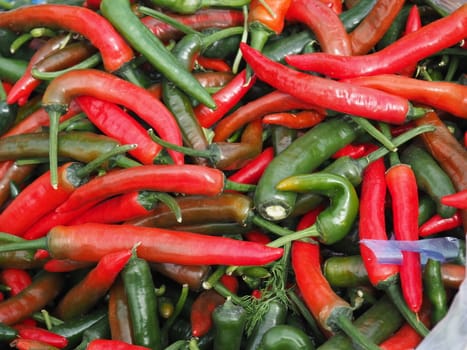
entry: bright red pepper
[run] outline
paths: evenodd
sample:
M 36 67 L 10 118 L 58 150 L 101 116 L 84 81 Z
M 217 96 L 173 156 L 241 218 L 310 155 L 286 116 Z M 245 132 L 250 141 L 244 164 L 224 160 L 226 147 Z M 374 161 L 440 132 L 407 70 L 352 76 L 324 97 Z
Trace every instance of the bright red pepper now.
M 71 226 L 55 226 L 46 237 L 31 241 L 24 241 L 0 246 L 0 251 L 30 249 L 47 249 L 52 258 L 97 262 L 105 255 L 114 252 L 132 248 L 138 243 L 138 256 L 150 262 L 163 262 L 190 265 L 208 265 L 212 264 L 233 265 L 261 265 L 277 260 L 283 253 L 283 248 L 274 248 L 253 242 L 242 241 L 231 238 L 198 234 L 189 232 L 158 228 L 140 227 L 126 224 L 116 225 L 90 223 Z
M 363 55 L 345 56 L 332 55 L 325 53 L 314 53 L 286 56 L 286 63 L 303 70 L 308 70 L 324 74 L 330 77 L 340 79 L 368 75 L 398 72 L 408 65 L 416 64 L 417 62 L 457 43 L 466 37 L 467 27 L 467 3 L 447 16 L 429 23 L 415 32 L 407 34 L 383 49 L 367 55 Z
M 196 63 L 204 69 L 209 70 L 221 72 L 231 72 L 232 70 L 230 66 L 225 60 L 218 58 L 211 58 L 200 55 L 196 59 Z
M 447 195 L 441 198 L 441 202 L 442 204 L 452 206 L 461 209 L 467 209 L 467 189 L 463 190 L 462 190 L 450 195 Z
M 53 332 L 46 329 L 33 326 L 28 326 L 20 325 L 15 327 L 18 331 L 18 336 L 23 339 L 37 341 L 54 346 L 60 349 L 65 348 L 68 344 L 68 339 L 64 336 Z
M 44 342 L 36 340 L 19 338 L 14 340 L 14 341 L 10 343 L 10 346 L 13 347 L 18 350 L 58 350 L 61 348 L 56 347 Z
M 267 147 L 256 157 L 250 161 L 241 168 L 229 176 L 228 179 L 235 182 L 246 184 L 256 184 L 267 166 L 274 157 L 274 149 L 271 147 Z
M 352 52 L 350 40 L 342 22 L 337 15 L 334 9 L 328 6 L 320 0 L 292 0 L 286 15 L 286 19 L 293 22 L 295 21 L 303 23 L 315 34 L 323 52 L 338 55 L 351 55 Z
M 222 305 L 225 301 L 225 297 L 221 295 L 213 289 L 209 289 L 204 291 L 197 296 L 192 305 L 190 313 L 190 321 L 192 328 L 192 336 L 199 337 L 205 335 L 212 327 L 212 319 L 211 317 L 212 313 L 217 306 Z
M 419 30 L 422 26 L 421 18 L 419 9 L 417 5 L 413 5 L 410 10 L 407 19 L 403 36 L 416 31 Z M 412 77 L 417 69 L 417 64 L 411 64 L 413 65 L 408 65 L 398 73 L 405 76 Z
M 424 237 L 436 234 L 456 228 L 462 226 L 462 221 L 459 212 L 456 212 L 452 217 L 446 218 L 441 217 L 439 214 L 436 214 L 422 224 L 419 228 L 419 236 Z
M 262 118 L 262 122 L 265 124 L 281 125 L 289 128 L 296 129 L 300 129 L 309 128 L 317 124 L 326 118 L 326 114 L 320 111 L 314 110 L 302 110 L 295 113 L 286 112 L 278 113 L 267 114 Z
M 7 28 L 16 31 L 22 31 L 38 27 L 44 26 L 57 29 L 63 29 L 80 34 L 87 38 L 101 53 L 105 69 L 109 72 L 115 72 L 135 57 L 132 49 L 110 23 L 108 20 L 96 12 L 85 7 L 60 4 L 42 4 L 31 6 L 23 6 L 13 10 L 0 12 L 0 27 Z
M 418 240 L 418 190 L 415 176 L 411 168 L 407 165 L 400 163 L 392 166 L 386 171 L 386 180 L 389 192 L 392 200 L 393 228 L 396 239 L 401 240 Z M 422 304 L 423 297 L 422 272 L 420 253 L 414 252 L 402 251 L 403 261 L 400 267 L 400 276 L 403 295 L 408 305 L 413 312 L 418 312 Z
M 74 271 L 79 269 L 88 267 L 93 264 L 89 262 L 77 261 L 69 259 L 55 259 L 51 258 L 44 263 L 43 268 L 45 271 L 52 272 L 67 272 Z
M 143 346 L 135 345 L 130 344 L 123 341 L 117 340 L 100 339 L 96 339 L 91 341 L 88 345 L 87 350 L 106 350 L 110 349 L 115 350 L 151 350 L 151 349 Z
M 258 78 L 280 90 L 313 105 L 328 109 L 394 124 L 403 124 L 408 120 L 413 111 L 408 100 L 403 98 L 374 89 L 357 86 L 353 84 L 344 83 L 310 74 L 297 71 L 277 62 L 272 61 L 254 49 L 243 43 L 239 43 L 244 58 L 254 71 Z
M 219 91 L 213 94 L 213 98 L 217 106 L 214 110 L 204 105 L 198 105 L 194 110 L 195 114 L 198 119 L 201 126 L 208 128 L 212 126 L 229 112 L 244 96 L 256 82 L 256 77 L 247 77 L 246 70 L 239 73 Z
M 9 287 L 9 295 L 13 296 L 18 294 L 32 283 L 32 279 L 28 271 L 23 269 L 13 268 L 4 268 L 0 273 L 0 282 L 4 284 Z
M 220 120 L 214 129 L 215 134 L 213 140 L 214 142 L 224 141 L 237 130 L 248 123 L 256 119 L 258 119 L 269 113 L 283 112 L 295 109 L 312 109 L 317 106 L 305 102 L 286 93 L 276 90 L 272 92 L 251 101 L 235 110 L 235 111 Z
M 122 144 L 136 144 L 137 148 L 128 153 L 144 164 L 153 164 L 162 147 L 151 140 L 145 128 L 126 112 L 114 103 L 109 102 L 90 96 L 77 96 L 76 101 L 91 122 L 106 135 L 116 139 Z

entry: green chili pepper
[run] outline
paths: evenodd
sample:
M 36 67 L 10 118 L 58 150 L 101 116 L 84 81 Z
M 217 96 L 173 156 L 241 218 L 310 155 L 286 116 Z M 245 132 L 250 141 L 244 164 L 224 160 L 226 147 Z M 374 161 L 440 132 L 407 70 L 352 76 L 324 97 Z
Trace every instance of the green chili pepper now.
M 251 334 L 248 338 L 245 350 L 250 350 L 257 349 L 261 341 L 264 334 L 270 329 L 278 325 L 284 324 L 286 319 L 287 311 L 287 306 L 282 302 L 278 300 L 273 300 L 268 303 L 268 309 L 264 314 L 262 318 L 256 325 L 253 330 Z
M 89 313 L 88 314 L 52 327 L 50 331 L 63 336 L 67 338 L 69 344 L 63 349 L 73 349 L 81 342 L 84 332 L 91 327 L 101 320 L 107 318 L 107 312 L 106 308 L 101 308 Z
M 18 332 L 16 329 L 2 323 L 0 323 L 0 343 L 3 342 L 10 342 L 18 336 Z
M 186 14 L 191 14 L 203 8 L 219 6 L 224 7 L 240 7 L 249 3 L 249 0 L 224 0 L 226 1 L 218 0 L 150 0 L 152 4 L 177 13 Z
M 7 58 L 0 55 L 0 79 L 12 83 L 14 83 L 21 78 L 26 70 L 29 61 L 25 60 L 12 58 Z
M 319 214 L 315 224 L 308 228 L 291 235 L 279 238 L 267 245 L 274 246 L 280 245 L 284 241 L 304 237 L 315 236 L 325 244 L 332 244 L 344 238 L 350 231 L 358 213 L 359 205 L 359 200 L 354 186 L 344 177 L 323 171 L 306 175 L 298 175 L 287 178 L 278 183 L 276 188 L 283 191 L 288 191 L 301 192 L 312 191 L 330 197 L 331 204 Z
M 302 330 L 293 326 L 289 325 L 278 325 L 268 330 L 263 336 L 261 342 L 258 347 L 258 350 L 286 350 L 290 349 L 299 350 L 314 350 L 315 348 L 311 340 L 307 334 Z
M 74 350 L 85 350 L 90 342 L 95 339 L 106 339 L 110 337 L 110 327 L 108 318 L 104 317 L 83 332 L 82 339 L 79 345 L 74 348 Z
M 66 132 L 60 133 L 58 144 L 58 154 L 62 157 L 71 158 L 86 163 L 90 162 L 100 155 L 107 153 L 119 145 L 118 141 L 104 135 L 88 132 L 83 132 L 76 131 L 72 132 Z M 49 144 L 49 134 L 45 132 L 38 132 L 40 133 L 22 134 L 8 136 L 0 139 L 0 160 L 10 160 L 27 159 L 47 157 Z
M 129 0 L 103 0 L 100 5 L 100 9 L 102 13 L 117 29 L 127 41 L 131 43 L 132 47 L 139 52 L 161 73 L 183 91 L 205 105 L 211 108 L 216 108 L 216 105 L 211 96 L 200 84 L 180 63 L 168 50 L 165 46 L 140 20 L 133 12 L 131 8 Z
M 435 202 L 437 207 L 437 213 L 444 218 L 452 217 L 456 213 L 456 208 L 441 204 L 441 199 L 444 195 L 453 194 L 456 190 L 451 179 L 429 152 L 419 145 L 412 143 L 405 148 L 400 154 L 400 158 L 402 162 L 410 165 L 415 175 L 418 187 L 426 193 L 430 195 Z
M 432 198 L 428 195 L 422 192 L 419 196 L 419 203 L 418 220 L 419 226 L 425 222 L 430 218 L 436 213 L 436 204 Z
M 247 314 L 246 310 L 242 306 L 236 305 L 228 297 L 224 304 L 217 307 L 213 312 L 212 316 L 215 333 L 213 349 L 216 350 L 239 350 L 241 346 L 242 338 L 246 322 Z
M 440 321 L 447 313 L 448 307 L 447 297 L 445 288 L 443 284 L 441 273 L 441 263 L 438 261 L 432 259 L 428 259 L 424 269 L 423 277 L 424 281 L 424 286 L 425 292 L 432 306 L 431 316 L 431 320 L 434 325 Z
M 400 314 L 391 302 L 388 297 L 383 296 L 370 308 L 366 311 L 353 322 L 354 326 L 358 328 L 368 340 L 378 344 L 380 343 L 391 335 L 403 324 L 404 320 Z M 337 334 L 328 339 L 327 341 L 317 348 L 317 350 L 351 350 L 355 348 L 350 338 L 342 334 Z
M 380 50 L 389 45 L 398 39 L 401 35 L 405 27 L 405 24 L 411 7 L 412 6 L 408 5 L 403 7 L 399 12 L 394 20 L 380 41 L 376 44 L 377 49 Z
M 354 255 L 352 256 L 333 256 L 325 260 L 323 267 L 323 272 L 330 285 L 334 287 L 346 287 L 357 286 L 369 283 L 367 271 L 362 263 L 360 255 Z
M 161 334 L 158 317 L 157 306 L 157 300 L 155 292 L 155 288 L 149 264 L 145 259 L 138 258 L 135 252 L 125 267 L 122 272 L 122 276 L 127 296 L 135 344 L 147 347 L 151 349 L 160 349 L 161 345 Z
M 271 161 L 258 182 L 254 196 L 255 205 L 260 215 L 269 220 L 281 220 L 289 216 L 293 209 L 296 201 L 297 193 L 288 191 L 281 191 L 275 188 L 279 182 L 287 177 L 295 175 L 310 173 L 343 146 L 351 142 L 361 134 L 361 129 L 346 118 L 335 118 L 325 120 L 309 130 L 305 134 L 298 138 L 288 147 Z

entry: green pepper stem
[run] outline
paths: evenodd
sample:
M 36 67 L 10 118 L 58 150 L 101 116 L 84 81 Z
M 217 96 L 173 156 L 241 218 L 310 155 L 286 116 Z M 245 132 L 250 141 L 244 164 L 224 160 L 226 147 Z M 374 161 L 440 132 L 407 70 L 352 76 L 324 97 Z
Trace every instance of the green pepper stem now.
M 178 203 L 175 198 L 171 195 L 167 193 L 163 192 L 152 192 L 152 197 L 165 204 L 171 211 L 174 215 L 178 223 L 182 223 L 182 214 L 181 209 Z
M 275 224 L 257 215 L 252 215 L 251 218 L 251 222 L 257 226 L 258 226 L 267 230 L 279 236 L 287 238 L 294 234 L 295 232 L 286 228 L 283 227 Z M 285 239 L 282 245 L 283 245 L 288 242 Z M 271 241 L 270 244 L 272 243 Z
M 430 332 L 426 327 L 420 320 L 415 313 L 410 310 L 407 305 L 401 293 L 398 283 L 392 282 L 394 283 L 388 283 L 383 285 L 382 288 L 389 297 L 398 310 L 404 318 L 414 329 L 420 335 L 424 337 Z
M 138 6 L 138 12 L 144 15 L 150 16 L 170 25 L 185 34 L 199 34 L 199 32 L 194 29 L 190 27 L 185 25 L 179 21 L 161 12 L 145 6 Z
M 201 37 L 202 41 L 202 49 L 204 49 L 208 47 L 214 43 L 218 41 L 235 35 L 239 35 L 243 33 L 243 27 L 232 27 L 217 31 L 209 35 Z
M 241 42 L 246 43 L 248 39 L 248 33 L 249 35 L 248 26 L 248 7 L 249 6 L 246 5 L 242 6 L 242 10 L 244 17 L 243 29 L 241 38 Z M 242 59 L 242 54 L 240 50 L 238 50 L 233 62 L 232 67 L 232 71 L 235 75 L 237 73 Z
M 283 236 L 273 241 L 268 243 L 267 246 L 276 248 L 284 246 L 285 244 L 293 241 L 311 237 L 320 237 L 321 235 L 316 225 L 312 225 L 312 226 L 302 230 L 294 232 L 285 236 Z
M 46 250 L 47 248 L 47 237 L 41 237 L 41 238 L 34 240 L 25 240 L 20 242 L 10 243 L 4 244 L 0 246 L 0 252 L 5 252 L 23 250 L 29 250 L 29 249 L 33 250 L 42 249 Z
M 213 288 L 213 286 L 217 284 L 224 273 L 226 273 L 227 267 L 225 266 L 218 266 L 214 272 L 202 283 L 203 288 L 207 290 Z
M 393 166 L 397 164 L 400 164 L 400 160 L 398 154 L 395 152 L 391 152 L 389 155 L 389 161 L 391 166 Z M 385 137 L 391 138 L 391 133 L 389 125 L 386 123 L 381 122 L 379 123 L 381 131 L 387 136 Z
M 413 106 L 410 102 L 409 105 L 409 110 L 407 114 L 407 120 L 409 121 L 423 117 L 426 113 L 433 111 L 433 109 L 432 108 L 418 107 Z
M 224 190 L 231 190 L 241 192 L 251 192 L 255 190 L 256 189 L 256 185 L 246 184 L 236 182 L 228 180 L 225 180 Z
M 189 292 L 189 288 L 187 284 L 183 284 L 181 292 L 179 297 L 174 308 L 174 310 L 170 317 L 167 319 L 161 329 L 162 344 L 168 344 L 168 334 L 173 324 L 178 317 L 182 311 L 187 299 Z
M 102 58 L 100 53 L 96 53 L 77 64 L 71 67 L 61 70 L 53 72 L 47 72 L 41 71 L 35 67 L 31 71 L 32 76 L 37 79 L 49 81 L 67 72 L 80 69 L 92 68 L 102 62 Z
M 117 166 L 121 168 L 129 168 L 137 166 L 141 166 L 142 164 L 132 159 L 120 154 L 120 155 L 115 156 L 112 160 L 115 164 Z
M 54 106 L 50 107 L 46 106 L 46 111 L 48 112 L 50 121 L 49 126 L 49 160 L 50 176 L 51 186 L 56 190 L 58 186 L 58 136 L 59 120 L 62 113 L 60 109 L 57 110 Z
M 391 151 L 396 151 L 397 147 L 394 144 L 392 140 L 387 137 L 379 130 L 368 120 L 364 118 L 361 117 L 351 116 L 351 119 L 361 127 L 371 136 L 378 141 L 388 149 Z
M 134 149 L 138 146 L 135 144 L 117 146 L 108 152 L 102 154 L 76 171 L 76 175 L 81 178 L 88 176 L 93 172 L 99 168 L 104 162 L 117 155 L 123 154 L 130 150 Z
M 419 135 L 423 133 L 435 130 L 435 127 L 431 125 L 421 125 L 410 130 L 392 139 L 392 143 L 397 147 L 398 147 Z M 386 147 L 381 147 L 366 156 L 361 158 L 363 160 L 368 164 L 386 155 L 390 152 Z
M 26 240 L 16 235 L 11 234 L 3 232 L 0 232 L 0 243 L 4 244 L 14 243 L 18 243 L 26 241 Z
M 337 326 L 348 336 L 352 339 L 352 341 L 358 344 L 360 348 L 368 350 L 376 350 L 381 349 L 377 345 L 370 341 L 354 326 L 352 322 L 348 317 L 348 316 L 344 314 L 340 314 L 336 320 Z

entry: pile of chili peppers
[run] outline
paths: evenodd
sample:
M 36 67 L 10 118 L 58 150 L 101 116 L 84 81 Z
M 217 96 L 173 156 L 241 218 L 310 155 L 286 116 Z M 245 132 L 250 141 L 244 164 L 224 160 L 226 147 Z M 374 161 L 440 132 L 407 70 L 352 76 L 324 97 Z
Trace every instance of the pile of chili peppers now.
M 465 235 L 467 231 L 467 73 L 466 69 L 467 5 L 461 1 L 342 0 L 104 0 L 40 1 L 0 1 L 0 291 L 0 347 L 25 350 L 86 349 L 156 350 L 395 349 L 431 348 L 424 339 L 453 312 L 463 313 L 467 310 L 449 310 L 465 278 Z

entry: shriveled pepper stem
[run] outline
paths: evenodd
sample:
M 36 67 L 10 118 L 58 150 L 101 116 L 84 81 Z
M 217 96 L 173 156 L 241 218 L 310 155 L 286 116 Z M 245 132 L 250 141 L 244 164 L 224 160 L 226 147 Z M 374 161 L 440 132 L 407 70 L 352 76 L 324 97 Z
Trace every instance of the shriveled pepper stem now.
M 368 350 L 376 350 L 381 349 L 377 345 L 370 341 L 354 326 L 352 322 L 344 313 L 338 316 L 336 322 L 338 327 L 348 336 L 352 339 L 352 341 L 357 343 L 360 348 Z

